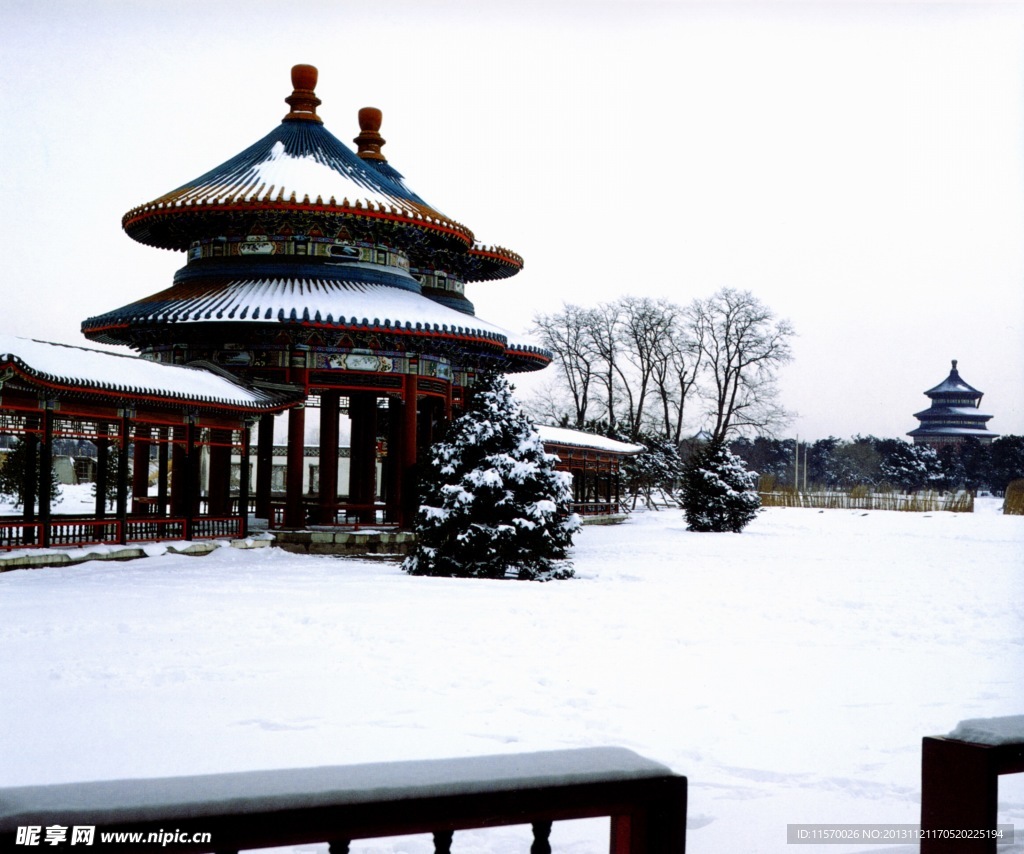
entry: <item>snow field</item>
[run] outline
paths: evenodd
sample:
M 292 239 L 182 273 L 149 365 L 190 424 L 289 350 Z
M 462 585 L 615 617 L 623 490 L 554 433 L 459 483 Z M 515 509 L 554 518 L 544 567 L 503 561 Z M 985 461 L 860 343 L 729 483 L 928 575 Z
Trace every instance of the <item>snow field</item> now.
M 973 515 L 770 509 L 739 535 L 689 533 L 681 512 L 638 513 L 619 527 L 586 527 L 575 539 L 576 580 L 544 583 L 409 577 L 394 563 L 222 549 L 205 559 L 168 555 L 130 562 L 0 574 L 2 785 L 486 754 L 616 743 L 663 762 L 690 778 L 689 852 L 786 852 L 786 823 L 917 823 L 921 736 L 950 732 L 960 720 L 1024 712 L 1024 524 L 982 499 Z M 556 824 L 554 850 L 576 854 L 606 850 L 606 821 Z M 453 852 L 489 854 L 526 850 L 524 829 L 457 834 Z M 1014 823 L 1024 838 L 1024 780 L 1004 777 L 1000 821 Z M 425 837 L 355 843 L 354 851 L 419 854 L 433 850 Z M 844 851 L 908 852 L 913 848 L 844 846 Z M 1021 839 L 1000 854 L 1024 851 Z

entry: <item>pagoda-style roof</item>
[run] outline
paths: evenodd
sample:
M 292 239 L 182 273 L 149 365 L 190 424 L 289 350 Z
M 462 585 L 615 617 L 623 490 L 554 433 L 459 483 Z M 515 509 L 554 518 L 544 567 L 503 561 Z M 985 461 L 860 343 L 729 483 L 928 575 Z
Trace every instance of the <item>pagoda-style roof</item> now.
M 353 275 L 345 278 L 311 278 L 265 277 L 214 282 L 204 279 L 184 287 L 174 286 L 152 296 L 85 321 L 84 326 L 93 339 L 114 343 L 121 339 L 115 331 L 132 326 L 138 326 L 213 321 L 240 323 L 299 324 L 320 324 L 334 327 L 416 334 L 426 337 L 444 335 L 487 340 L 506 347 L 509 333 L 483 320 L 429 300 L 412 291 L 362 279 Z
M 957 369 L 957 360 L 953 360 L 950 373 L 944 381 L 924 393 L 932 400 L 929 408 L 916 413 L 914 417 L 921 422 L 920 426 L 908 433 L 917 443 L 941 444 L 958 442 L 970 436 L 987 443 L 999 436 L 987 430 L 987 423 L 993 416 L 978 411 L 983 393 L 966 383 L 960 376 Z
M 277 275 L 184 278 L 171 287 L 143 299 L 83 321 L 83 331 L 90 339 L 105 343 L 121 343 L 145 332 L 161 332 L 173 337 L 182 324 L 247 324 L 282 329 L 320 327 L 346 332 L 378 332 L 421 339 L 424 343 L 455 340 L 472 349 L 482 348 L 501 354 L 512 372 L 542 368 L 551 361 L 550 351 L 511 341 L 511 333 L 495 325 L 422 296 L 413 277 L 396 270 L 381 271 L 370 265 L 354 263 L 318 270 L 333 276 L 289 276 L 294 270 L 281 269 Z M 228 265 L 238 274 L 242 272 L 236 265 Z
M 342 221 L 351 220 L 426 233 L 441 247 L 446 247 L 466 281 L 497 279 L 515 274 L 523 265 L 522 258 L 511 250 L 479 243 L 468 228 L 437 210 L 408 187 L 403 176 L 388 162 L 380 150 L 385 141 L 379 134 L 381 111 L 364 107 L 359 114 L 361 131 L 357 153 L 328 131 L 315 111 L 320 102 L 313 92 L 318 72 L 311 66 L 299 65 L 292 68 L 293 94 L 285 100 L 293 107 L 277 128 L 237 155 L 187 183 L 127 212 L 121 221 L 126 232 L 140 243 L 185 252 L 195 240 L 215 235 L 252 217 L 300 215 L 305 223 L 314 223 L 324 232 L 334 233 Z
M 946 406 L 936 402 L 929 408 L 914 414 L 914 417 L 920 420 L 934 419 L 946 417 L 965 417 L 977 420 L 979 419 L 988 420 L 994 416 L 986 414 L 980 413 L 978 408 L 974 406 Z
M 49 391 L 57 395 L 73 394 L 86 399 L 119 399 L 125 407 L 134 401 L 157 406 L 242 410 L 256 413 L 281 411 L 295 404 L 302 397 L 291 391 L 263 389 L 244 385 L 205 366 L 195 367 L 164 364 L 140 358 L 75 346 L 0 334 L 0 387 L 20 384 L 24 389 L 43 394 Z
M 217 213 L 293 212 L 351 216 L 413 226 L 454 240 L 468 248 L 475 242 L 469 229 L 437 212 L 404 186 L 377 171 L 366 168 L 361 159 L 320 124 L 302 120 L 285 120 L 272 132 L 236 156 L 199 177 L 151 201 L 130 210 L 123 218 L 123 227 L 131 237 L 148 245 L 184 251 L 204 230 L 197 220 L 212 221 Z
M 291 109 L 277 128 L 241 153 L 186 184 L 128 212 L 123 225 L 130 237 L 152 246 L 187 251 L 187 265 L 177 272 L 172 287 L 83 321 L 83 333 L 92 340 L 129 345 L 147 353 L 173 344 L 183 325 L 231 323 L 232 340 L 220 337 L 225 330 L 208 328 L 207 341 L 244 347 L 273 324 L 286 337 L 310 325 L 329 327 L 338 333 L 383 331 L 419 338 L 415 346 L 425 352 L 462 352 L 467 366 L 481 359 L 514 371 L 542 369 L 552 355 L 538 347 L 511 342 L 508 332 L 475 317 L 464 282 L 505 278 L 521 270 L 523 259 L 508 249 L 478 243 L 470 230 L 423 201 L 381 153 L 380 110 L 360 109 L 356 152 L 331 134 L 317 115 L 316 68 L 300 65 L 292 69 L 293 94 L 285 99 Z M 190 332 L 193 345 L 202 339 L 197 329 Z M 242 323 L 263 327 L 244 330 Z
M 925 394 L 930 397 L 945 396 L 964 396 L 979 400 L 984 394 L 969 385 L 960 377 L 957 367 L 957 360 L 952 360 L 952 365 L 950 373 L 944 381 L 933 388 L 926 391 Z

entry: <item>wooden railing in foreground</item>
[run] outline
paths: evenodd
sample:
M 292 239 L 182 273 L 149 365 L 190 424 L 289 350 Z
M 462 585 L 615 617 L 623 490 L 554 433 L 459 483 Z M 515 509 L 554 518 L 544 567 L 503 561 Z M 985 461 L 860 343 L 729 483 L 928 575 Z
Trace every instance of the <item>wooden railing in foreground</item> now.
M 350 840 L 420 833 L 433 833 L 435 852 L 449 852 L 455 830 L 531 823 L 535 834 L 530 854 L 549 854 L 552 821 L 611 816 L 611 854 L 682 854 L 685 849 L 687 780 L 666 767 L 622 748 L 586 748 L 527 754 L 296 769 L 154 779 L 111 781 L 0 789 L 0 850 L 29 852 L 32 838 L 41 850 L 182 851 L 226 851 L 328 842 L 331 854 L 348 853 Z M 60 836 L 57 845 L 47 844 L 47 834 Z M 93 827 L 91 847 L 81 842 Z
M 1005 774 L 1024 773 L 1024 740 L 997 744 L 986 744 L 959 740 L 947 737 L 924 737 L 922 743 L 922 777 L 920 854 L 996 854 L 998 845 L 1006 843 L 989 832 L 997 830 L 998 777 Z
M 105 544 L 138 543 L 165 540 L 231 539 L 241 537 L 242 521 L 236 516 L 198 516 L 193 518 L 190 532 L 184 517 L 162 517 L 142 515 L 128 517 L 124 523 L 114 518 L 101 519 L 54 516 L 47 527 L 50 548 L 63 548 Z M 44 541 L 42 523 L 0 519 L 0 551 L 28 548 L 41 547 Z

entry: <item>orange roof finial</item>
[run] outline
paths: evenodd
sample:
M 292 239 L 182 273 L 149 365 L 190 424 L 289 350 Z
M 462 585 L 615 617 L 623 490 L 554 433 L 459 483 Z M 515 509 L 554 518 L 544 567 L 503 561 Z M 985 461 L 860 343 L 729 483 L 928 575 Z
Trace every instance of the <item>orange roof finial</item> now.
M 292 67 L 291 74 L 293 93 L 284 100 L 291 107 L 291 111 L 285 116 L 283 120 L 301 120 L 314 121 L 322 124 L 322 120 L 316 115 L 316 107 L 323 103 L 316 96 L 314 91 L 318 77 L 318 69 L 311 65 L 299 64 Z
M 386 157 L 382 153 L 380 149 L 387 142 L 379 133 L 382 120 L 382 111 L 373 107 L 364 107 L 359 110 L 358 119 L 361 133 L 353 140 L 358 146 L 357 155 L 363 159 L 386 161 Z

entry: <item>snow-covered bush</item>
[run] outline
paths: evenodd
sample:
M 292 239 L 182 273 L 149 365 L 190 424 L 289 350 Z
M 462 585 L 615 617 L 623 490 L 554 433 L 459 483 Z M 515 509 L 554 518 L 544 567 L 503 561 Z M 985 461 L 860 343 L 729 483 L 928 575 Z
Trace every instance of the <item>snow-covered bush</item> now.
M 943 478 L 942 467 L 935 449 L 926 445 L 914 445 L 901 441 L 893 441 L 880 466 L 880 473 L 883 481 L 898 489 L 914 490 L 936 486 Z
M 632 497 L 634 508 L 639 497 L 643 496 L 646 507 L 653 509 L 657 508 L 655 492 L 670 496 L 674 493 L 682 477 L 685 466 L 677 444 L 666 436 L 652 433 L 641 433 L 635 441 L 643 445 L 645 450 L 624 460 L 622 467 L 623 485 Z M 627 437 L 612 434 L 610 438 L 628 442 Z
M 421 575 L 542 580 L 571 577 L 572 570 L 564 559 L 581 521 L 572 511 L 571 475 L 555 470 L 555 457 L 546 453 L 534 425 L 521 410 L 504 375 L 489 373 L 480 376 L 463 415 L 453 422 L 443 440 L 433 446 L 424 476 L 416 525 L 417 543 L 415 552 L 406 559 L 402 567 L 412 574 Z
M 743 462 L 720 443 L 711 443 L 697 452 L 688 463 L 683 481 L 682 500 L 688 530 L 700 532 L 739 532 L 759 513 L 760 501 L 757 491 L 757 474 L 747 470 Z

